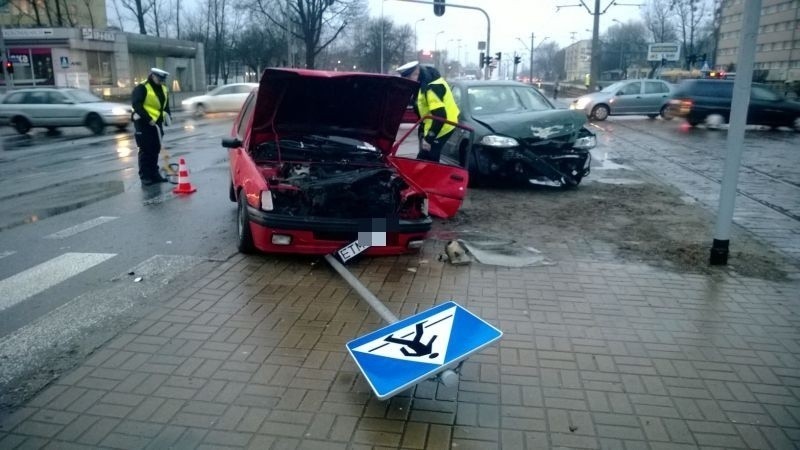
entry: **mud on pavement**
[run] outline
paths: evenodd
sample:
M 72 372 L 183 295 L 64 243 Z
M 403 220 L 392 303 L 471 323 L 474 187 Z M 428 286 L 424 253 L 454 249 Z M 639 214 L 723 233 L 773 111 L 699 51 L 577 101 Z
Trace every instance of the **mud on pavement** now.
M 731 248 L 728 267 L 709 267 L 708 260 L 716 218 L 702 205 L 685 196 L 677 189 L 649 180 L 639 183 L 618 184 L 587 181 L 575 189 L 564 189 L 525 186 L 509 187 L 469 188 L 468 197 L 455 219 L 436 222 L 434 233 L 446 230 L 480 232 L 513 239 L 521 245 L 534 247 L 546 254 L 565 248 L 578 255 L 591 249 L 595 258 L 606 249 L 610 258 L 640 262 L 682 272 L 709 274 L 715 271 L 733 270 L 744 276 L 779 281 L 800 270 L 793 262 L 758 240 L 741 227 L 734 226 L 731 238 Z

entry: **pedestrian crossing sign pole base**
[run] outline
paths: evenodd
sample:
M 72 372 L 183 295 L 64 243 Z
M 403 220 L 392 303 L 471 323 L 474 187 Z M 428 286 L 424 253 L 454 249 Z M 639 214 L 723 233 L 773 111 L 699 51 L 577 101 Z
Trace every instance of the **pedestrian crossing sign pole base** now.
M 479 351 L 502 337 L 501 331 L 453 301 L 449 301 L 355 339 L 347 343 L 347 348 L 378 399 L 383 400 L 391 397 L 422 381 L 439 376 L 458 367 L 469 355 Z

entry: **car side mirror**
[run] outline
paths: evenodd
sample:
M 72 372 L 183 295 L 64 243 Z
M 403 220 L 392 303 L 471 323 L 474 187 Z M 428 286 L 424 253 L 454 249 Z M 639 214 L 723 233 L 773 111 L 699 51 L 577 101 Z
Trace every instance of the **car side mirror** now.
M 238 148 L 242 146 L 242 142 L 240 139 L 236 138 L 223 138 L 221 143 L 222 147 L 227 148 Z

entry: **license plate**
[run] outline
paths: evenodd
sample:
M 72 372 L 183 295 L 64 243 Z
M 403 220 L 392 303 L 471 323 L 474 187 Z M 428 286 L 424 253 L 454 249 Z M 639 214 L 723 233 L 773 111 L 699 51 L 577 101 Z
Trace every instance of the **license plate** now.
M 344 263 L 357 256 L 369 248 L 370 246 L 360 245 L 358 241 L 355 241 L 338 250 L 336 254 L 339 260 Z

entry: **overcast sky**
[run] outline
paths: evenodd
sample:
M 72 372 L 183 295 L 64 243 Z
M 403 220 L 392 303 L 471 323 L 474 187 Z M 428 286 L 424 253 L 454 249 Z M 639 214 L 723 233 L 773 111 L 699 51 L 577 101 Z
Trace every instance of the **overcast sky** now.
M 573 43 L 571 32 L 575 32 L 575 40 L 590 39 L 593 18 L 584 7 L 568 7 L 556 12 L 556 5 L 580 4 L 580 0 L 446 0 L 446 3 L 472 6 L 484 9 L 491 19 L 491 52 L 528 54 L 525 48 L 517 38 L 522 39 L 529 47 L 532 33 L 534 34 L 534 46 L 538 46 L 545 37 L 556 42 L 563 48 Z M 420 4 L 395 0 L 369 0 L 370 16 L 380 17 L 381 12 L 398 24 L 409 24 L 413 29 L 416 24 L 419 48 L 434 50 L 435 45 L 440 50 L 448 50 L 451 57 L 458 58 L 458 39 L 461 39 L 461 59 L 464 63 L 478 60 L 478 41 L 486 41 L 487 25 L 485 16 L 479 11 L 446 6 L 446 13 L 441 17 L 434 16 L 432 5 Z M 613 5 L 600 18 L 600 33 L 614 23 L 613 18 L 623 22 L 641 19 L 640 6 Z M 619 3 L 644 4 L 645 0 L 632 0 Z M 601 10 L 610 4 L 612 0 L 601 0 Z M 584 0 L 593 9 L 594 0 Z

